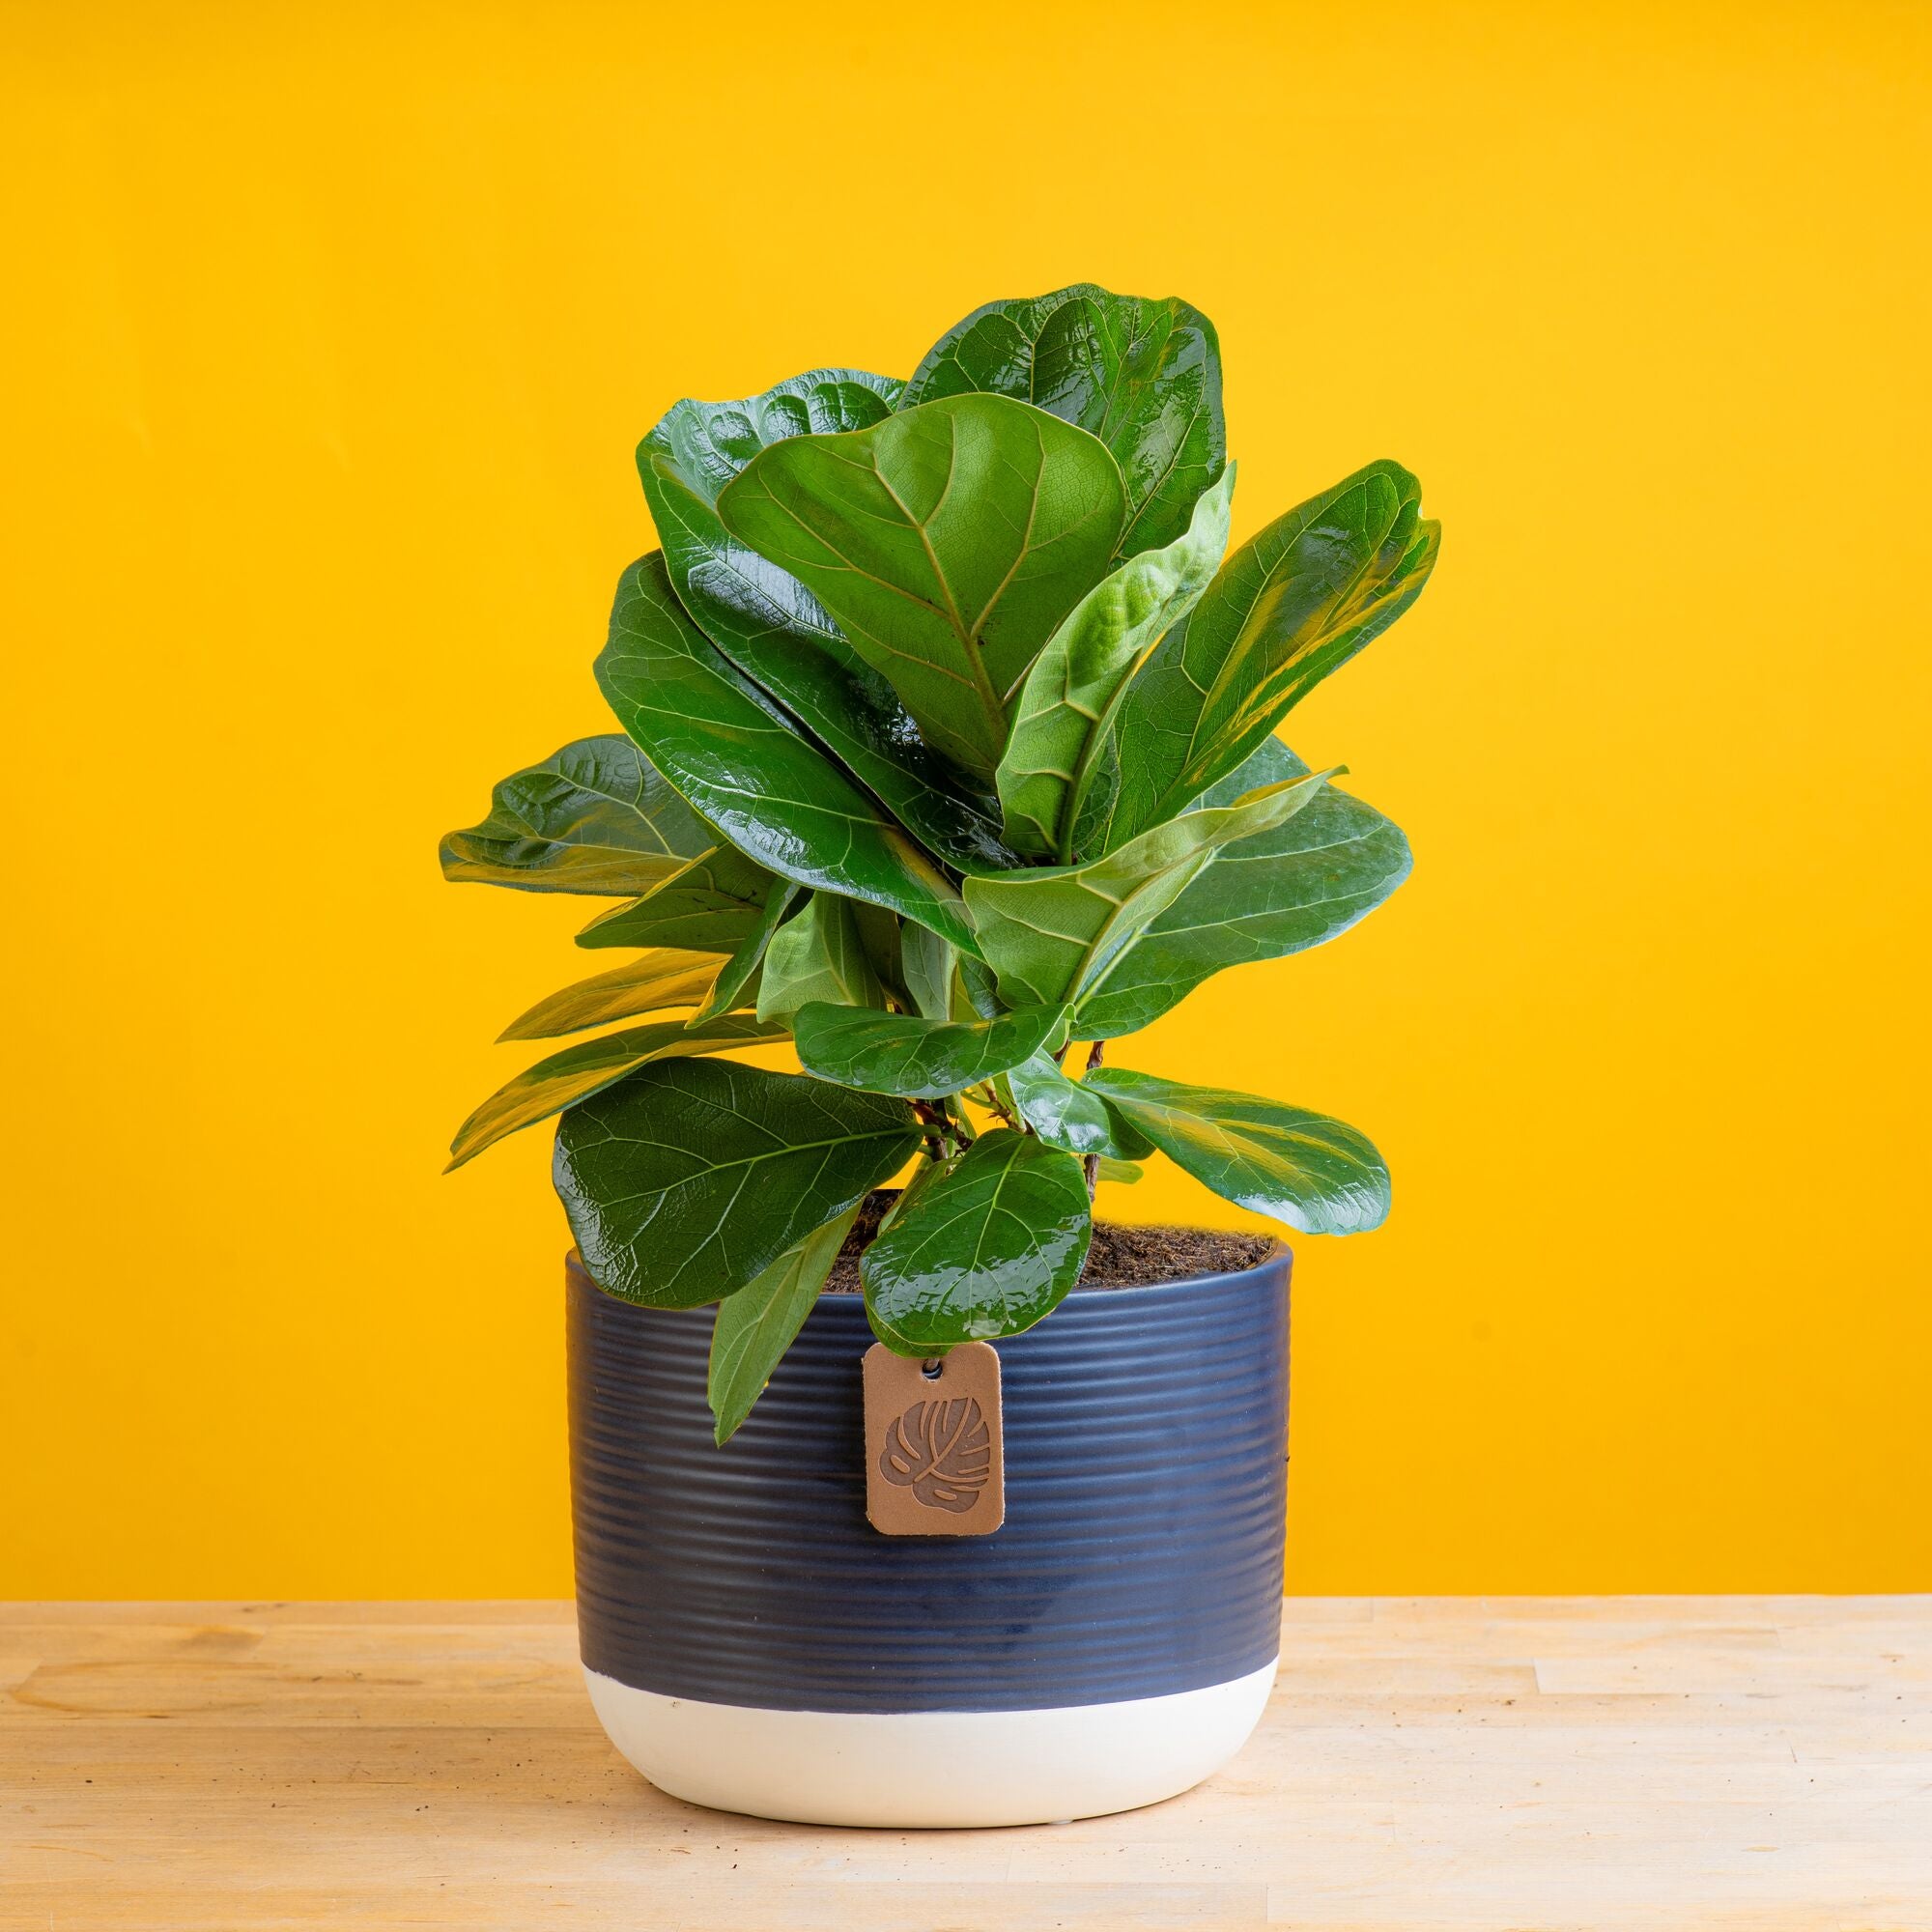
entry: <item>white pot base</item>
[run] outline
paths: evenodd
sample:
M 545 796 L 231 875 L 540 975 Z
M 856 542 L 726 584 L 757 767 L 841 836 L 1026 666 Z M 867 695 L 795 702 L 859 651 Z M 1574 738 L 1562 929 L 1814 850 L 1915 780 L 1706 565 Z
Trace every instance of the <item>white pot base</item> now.
M 994 1827 L 1054 1822 L 1135 1808 L 1179 1794 L 1212 1774 L 1241 1747 L 1261 1719 L 1279 1660 L 1238 1679 L 1180 1693 L 1104 1704 L 1008 1712 L 831 1713 L 748 1708 L 674 1697 L 633 1688 L 585 1668 L 591 1701 L 608 1735 L 625 1758 L 659 1789 L 694 1804 L 809 1824 L 903 1828 Z

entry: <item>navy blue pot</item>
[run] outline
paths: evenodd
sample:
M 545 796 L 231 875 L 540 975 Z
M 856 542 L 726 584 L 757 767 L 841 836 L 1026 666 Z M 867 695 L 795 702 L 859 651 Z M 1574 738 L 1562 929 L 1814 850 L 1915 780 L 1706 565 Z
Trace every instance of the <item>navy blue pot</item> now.
M 1264 1703 L 1277 1656 L 1283 1558 L 1290 1256 L 1286 1250 L 1255 1269 L 1136 1289 L 1078 1290 L 1038 1328 L 1000 1343 L 1008 1513 L 1002 1528 L 982 1538 L 885 1537 L 867 1521 L 860 1361 L 872 1339 L 858 1296 L 824 1294 L 738 1435 L 717 1447 L 704 1389 L 713 1310 L 647 1310 L 604 1294 L 572 1257 L 567 1273 L 575 1551 L 582 1655 L 606 1729 L 653 1782 L 701 1803 L 820 1823 L 1008 1824 L 1117 1809 L 1187 1788 L 1239 1747 Z

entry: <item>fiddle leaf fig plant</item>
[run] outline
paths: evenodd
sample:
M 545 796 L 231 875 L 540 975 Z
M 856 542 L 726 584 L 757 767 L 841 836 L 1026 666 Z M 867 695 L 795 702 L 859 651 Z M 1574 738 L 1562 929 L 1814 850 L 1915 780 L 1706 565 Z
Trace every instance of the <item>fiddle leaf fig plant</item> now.
M 554 1179 L 586 1269 L 611 1294 L 661 1308 L 718 1304 L 709 1390 L 721 1444 L 740 1426 L 805 1319 L 874 1189 L 901 1183 L 859 1264 L 871 1327 L 889 1348 L 917 1357 L 1022 1331 L 1049 1315 L 1082 1273 L 1096 1178 L 1130 1183 L 1159 1154 L 1227 1199 L 1307 1234 L 1367 1231 L 1388 1211 L 1387 1168 L 1359 1131 L 1303 1108 L 1107 1065 L 1107 1043 L 1144 1028 L 1222 969 L 1298 952 L 1341 933 L 1394 892 L 1410 862 L 1399 830 L 1275 737 L 1288 711 L 1414 602 L 1439 543 L 1408 471 L 1378 461 L 1229 548 L 1233 505 L 1215 330 L 1191 305 L 1078 287 L 985 305 L 945 333 L 905 382 L 847 369 L 815 370 L 733 403 L 678 402 L 641 442 L 638 465 L 661 546 L 622 573 L 596 678 L 622 732 L 582 739 L 499 783 L 485 819 L 442 841 L 448 879 L 611 898 L 577 941 L 633 955 L 537 1003 L 502 1037 L 547 1041 L 616 1026 L 554 1051 L 483 1102 L 456 1134 L 452 1167 L 525 1125 L 556 1120 Z M 787 1044 L 803 1071 L 776 1071 L 730 1056 Z

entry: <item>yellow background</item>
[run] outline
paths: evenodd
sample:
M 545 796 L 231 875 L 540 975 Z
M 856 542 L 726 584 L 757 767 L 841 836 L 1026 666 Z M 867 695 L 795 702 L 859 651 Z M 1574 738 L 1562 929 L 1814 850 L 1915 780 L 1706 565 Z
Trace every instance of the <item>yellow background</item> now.
M 1302 1245 L 1295 1313 L 1290 1587 L 1307 1592 L 1932 1588 L 1927 1168 L 1926 80 L 1932 38 L 1918 5 L 1078 6 L 133 7 L 8 7 L 5 98 L 8 679 L 6 1307 L 0 1372 L 0 1594 L 553 1594 L 568 1589 L 557 1211 L 539 1133 L 440 1179 L 448 1131 L 527 1051 L 488 1044 L 510 1013 L 598 962 L 568 944 L 587 905 L 439 884 L 436 835 L 480 816 L 493 780 L 608 722 L 589 675 L 618 569 L 651 542 L 631 448 L 679 395 L 734 396 L 831 360 L 899 374 L 971 305 L 1082 279 L 1194 299 L 1220 325 L 1241 534 L 1376 455 L 1412 466 L 1447 533 L 1437 578 L 1411 614 L 1295 715 L 1288 735 L 1408 829 L 1418 869 L 1390 906 L 1328 950 L 1224 978 L 1118 1057 L 1336 1112 L 1378 1140 L 1398 1177 L 1394 1219 L 1374 1238 Z M 1134 1218 L 1228 1216 L 1174 1172 L 1107 1205 Z

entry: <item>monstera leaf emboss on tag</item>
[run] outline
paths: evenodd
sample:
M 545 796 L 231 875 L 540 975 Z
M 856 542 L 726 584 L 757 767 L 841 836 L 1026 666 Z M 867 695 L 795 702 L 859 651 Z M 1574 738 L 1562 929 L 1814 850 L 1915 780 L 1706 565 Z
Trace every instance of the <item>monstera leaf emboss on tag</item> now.
M 998 1529 L 1005 1517 L 999 1355 L 989 1344 L 971 1341 L 923 1363 L 876 1344 L 864 1357 L 867 1519 L 882 1533 L 896 1535 L 980 1535 Z
M 950 1401 L 919 1401 L 889 1426 L 878 1461 L 880 1473 L 891 1483 L 910 1488 L 917 1502 L 960 1514 L 973 1507 L 992 1469 L 990 1433 L 979 1402 L 968 1396 Z

